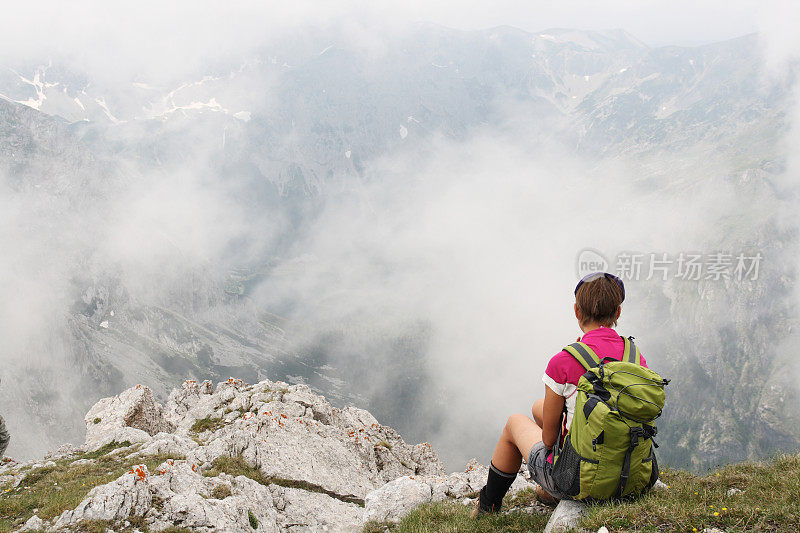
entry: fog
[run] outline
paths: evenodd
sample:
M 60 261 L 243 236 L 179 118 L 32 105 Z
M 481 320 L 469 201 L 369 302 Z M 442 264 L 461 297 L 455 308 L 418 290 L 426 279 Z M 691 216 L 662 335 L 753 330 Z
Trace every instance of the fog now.
M 293 319 L 314 324 L 315 331 L 335 330 L 343 324 L 368 324 L 389 339 L 405 333 L 414 320 L 426 320 L 425 383 L 414 413 L 392 415 L 408 421 L 413 438 L 430 440 L 450 467 L 456 468 L 472 456 L 486 459 L 507 417 L 514 412 L 528 413 L 533 402 L 545 394 L 541 376 L 549 358 L 581 334 L 572 309 L 578 251 L 587 247 L 603 251 L 610 258 L 622 251 L 677 253 L 717 246 L 722 239 L 718 221 L 735 212 L 750 224 L 760 224 L 770 215 L 769 198 L 742 198 L 726 178 L 730 170 L 723 166 L 707 167 L 705 149 L 683 156 L 680 162 L 664 160 L 657 179 L 668 180 L 667 167 L 694 166 L 703 170 L 686 178 L 691 184 L 651 188 L 646 169 L 625 161 L 598 162 L 582 160 L 557 143 L 533 144 L 522 131 L 476 131 L 461 143 L 438 139 L 422 162 L 417 155 L 376 161 L 368 171 L 382 178 L 364 190 L 364 197 L 327 205 L 320 219 L 297 244 L 297 252 L 313 259 L 314 268 L 304 269 L 280 288 L 270 282 L 256 298 L 269 307 L 292 302 Z M 629 281 L 619 331 L 635 334 L 646 357 L 648 341 L 665 332 L 652 331 L 663 315 L 643 301 L 649 282 Z M 402 379 L 404 353 L 385 341 L 383 354 L 369 354 L 374 364 L 369 380 L 358 382 L 359 392 L 371 399 L 394 393 L 391 381 Z M 335 348 L 336 365 L 345 367 L 362 365 L 362 341 L 352 327 L 354 337 Z M 651 367 L 664 369 L 664 354 L 651 354 Z M 732 317 L 718 317 L 716 326 L 723 327 Z M 410 360 L 409 372 L 416 371 L 417 360 Z
M 0 59 L 14 68 L 51 61 L 81 71 L 95 88 L 121 87 L 114 110 L 130 127 L 107 130 L 106 144 L 132 148 L 112 151 L 114 159 L 97 161 L 78 144 L 55 149 L 68 165 L 33 169 L 21 186 L 18 175 L 0 174 L 0 289 L 6 297 L 0 307 L 3 414 L 15 436 L 9 454 L 25 456 L 37 440 L 52 443 L 51 427 L 25 425 L 31 410 L 79 440 L 67 419 L 84 404 L 82 365 L 88 365 L 68 340 L 75 327 L 69 311 L 77 299 L 92 300 L 86 289 L 110 278 L 128 300 L 154 306 L 183 307 L 198 284 L 220 284 L 230 269 L 255 264 L 279 250 L 274 271 L 243 304 L 220 308 L 231 313 L 278 310 L 287 321 L 290 347 L 299 353 L 322 346 L 328 364 L 358 379 L 353 392 L 375 405 L 382 422 L 398 423 L 406 440 L 431 440 L 451 470 L 473 455 L 484 462 L 507 415 L 526 411 L 544 391 L 541 376 L 546 360 L 580 333 L 572 312 L 576 254 L 585 247 L 600 250 L 610 259 L 624 251 L 677 254 L 757 241 L 748 228 L 760 230 L 776 216 L 785 232 L 795 231 L 799 106 L 790 109 L 784 153 L 790 155 L 773 191 L 761 188 L 746 196 L 731 178 L 737 165 L 718 156 L 713 144 L 656 157 L 596 157 L 578 153 L 556 123 L 534 124 L 519 119 L 527 112 L 511 100 L 494 124 L 472 126 L 459 138 L 433 131 L 421 143 L 363 160 L 364 174 L 344 193 L 321 197 L 314 214 L 295 226 L 282 210 L 248 201 L 255 185 L 238 172 L 219 173 L 220 137 L 203 123 L 176 126 L 178 140 L 168 138 L 149 152 L 149 128 L 129 125 L 167 100 L 141 110 L 129 84 L 134 81 L 167 91 L 229 63 L 246 65 L 254 55 L 286 42 L 303 43 L 329 33 L 377 60 L 417 21 L 469 30 L 510 23 L 535 32 L 549 27 L 624 28 L 651 45 L 708 43 L 760 30 L 770 77 L 794 81 L 800 46 L 785 14 L 798 11 L 789 1 L 766 9 L 758 3 L 635 2 L 577 3 L 557 8 L 545 3 L 502 2 L 492 8 L 460 3 L 294 3 L 290 7 L 245 3 L 232 8 L 215 3 L 138 4 L 129 8 L 95 3 L 39 3 L 36 11 L 9 8 L 0 25 L 5 41 Z M 656 282 L 630 282 L 619 331 L 636 335 L 647 357 L 647 346 L 667 333 L 651 331 L 665 310 L 646 306 Z M 281 110 L 270 75 L 253 75 L 247 91 L 227 86 L 223 75 L 217 83 L 220 103 L 229 111 L 267 114 Z M 764 267 L 776 277 L 794 270 L 795 242 L 768 258 Z M 26 400 L 32 397 L 53 410 L 45 416 Z M 330 331 L 343 334 L 335 345 L 323 345 Z M 735 319 L 721 314 L 714 325 L 720 329 Z M 401 385 L 406 374 L 416 380 L 405 389 Z M 768 312 L 772 302 L 764 301 L 757 313 Z M 408 413 L 391 412 L 392 403 Z M 650 364 L 659 369 L 657 353 Z

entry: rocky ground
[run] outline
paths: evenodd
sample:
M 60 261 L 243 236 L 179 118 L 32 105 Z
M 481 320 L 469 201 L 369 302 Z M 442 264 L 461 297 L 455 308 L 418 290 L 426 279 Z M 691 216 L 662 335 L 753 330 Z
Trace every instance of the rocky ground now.
M 81 447 L 63 446 L 43 461 L 21 464 L 9 460 L 0 467 L 0 484 L 5 502 L 0 507 L 2 529 L 58 531 L 96 528 L 116 530 L 269 531 L 360 531 L 366 523 L 394 523 L 420 504 L 449 500 L 469 504 L 486 479 L 487 468 L 472 460 L 463 472 L 446 475 L 437 455 L 428 443 L 409 445 L 393 429 L 381 425 L 369 412 L 353 407 L 335 408 L 306 386 L 264 381 L 251 386 L 235 378 L 221 383 L 186 381 L 180 389 L 173 390 L 165 407 L 156 402 L 150 389 L 139 384 L 115 397 L 102 399 L 86 414 L 86 442 Z M 533 486 L 520 475 L 511 491 Z

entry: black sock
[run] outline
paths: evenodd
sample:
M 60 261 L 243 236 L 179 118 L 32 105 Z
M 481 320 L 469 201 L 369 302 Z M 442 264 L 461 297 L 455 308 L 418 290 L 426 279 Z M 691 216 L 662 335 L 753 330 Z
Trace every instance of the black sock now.
M 503 498 L 516 478 L 517 472 L 509 473 L 503 472 L 498 469 L 490 462 L 490 466 L 486 485 L 481 491 L 481 505 L 485 511 L 492 511 L 496 512 L 500 509 Z

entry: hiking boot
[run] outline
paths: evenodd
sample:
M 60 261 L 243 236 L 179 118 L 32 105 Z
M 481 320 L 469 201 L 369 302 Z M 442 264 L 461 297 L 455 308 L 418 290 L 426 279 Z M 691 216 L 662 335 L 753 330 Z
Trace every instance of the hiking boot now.
M 540 486 L 537 486 L 535 493 L 537 500 L 541 503 L 550 506 L 556 506 L 559 502 L 559 500 L 550 494 L 544 489 Z
M 499 512 L 502 504 L 502 502 L 495 506 L 487 504 L 483 501 L 483 489 L 481 489 L 478 497 L 475 502 L 474 507 L 470 515 L 470 517 L 474 519 L 480 515 L 486 514 L 490 514 Z

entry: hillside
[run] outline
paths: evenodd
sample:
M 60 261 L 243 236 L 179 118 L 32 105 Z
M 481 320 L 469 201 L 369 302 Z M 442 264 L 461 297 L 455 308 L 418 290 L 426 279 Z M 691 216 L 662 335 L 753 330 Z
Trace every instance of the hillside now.
M 350 402 L 369 410 L 407 438 L 434 442 L 444 462 L 455 467 L 493 444 L 484 427 L 495 427 L 507 409 L 527 410 L 543 389 L 518 386 L 492 401 L 477 402 L 469 392 L 485 386 L 482 365 L 499 357 L 536 374 L 564 340 L 549 331 L 566 332 L 571 301 L 541 298 L 528 279 L 551 279 L 568 298 L 576 251 L 587 245 L 652 254 L 698 251 L 761 252 L 765 259 L 758 281 L 643 278 L 632 284 L 636 313 L 624 313 L 625 333 L 640 337 L 649 360 L 674 381 L 665 413 L 664 449 L 670 463 L 699 470 L 800 447 L 797 389 L 791 348 L 796 330 L 794 193 L 785 189 L 793 79 L 768 76 L 757 35 L 696 47 L 649 47 L 624 31 L 596 32 L 555 29 L 530 32 L 508 27 L 465 32 L 422 23 L 384 42 L 381 54 L 370 53 L 340 33 L 323 31 L 268 44 L 172 80 L 110 79 L 88 71 L 76 58 L 22 58 L 0 70 L 0 241 L 10 253 L 0 265 L 0 336 L 5 340 L 0 410 L 16 434 L 11 453 L 33 457 L 81 435 L 80 417 L 98 399 L 141 382 L 162 402 L 186 375 L 217 381 L 234 374 L 255 383 L 267 377 L 305 385 L 340 407 Z M 576 202 L 589 218 L 606 221 L 598 241 L 586 235 L 586 222 L 552 207 Z M 595 190 L 628 208 L 609 210 L 592 202 Z M 523 335 L 538 318 L 537 340 L 534 346 Z M 541 304 L 554 311 L 559 320 L 542 322 Z M 553 151 L 556 161 L 538 161 Z
M 0 531 L 209 531 L 355 531 L 372 532 L 539 531 L 549 522 L 548 531 L 557 531 L 551 509 L 535 501 L 534 484 L 520 473 L 507 497 L 502 514 L 473 520 L 468 517 L 476 492 L 484 484 L 488 469 L 473 460 L 464 472 L 447 475 L 429 443 L 407 445 L 393 429 L 380 425 L 370 413 L 353 407 L 337 409 L 302 385 L 265 381 L 250 385 L 232 378 L 213 387 L 210 382 L 186 381 L 182 387 L 171 392 L 166 407 L 156 403 L 150 390 L 140 385 L 97 403 L 85 416 L 86 438 L 83 446 L 66 445 L 37 462 L 18 463 L 7 457 L 0 468 Z M 612 531 L 695 531 L 716 527 L 728 532 L 749 530 L 796 531 L 800 524 L 800 459 L 796 456 L 782 456 L 763 463 L 734 465 L 700 476 L 668 469 L 662 472 L 658 489 L 633 502 L 588 506 L 579 526 L 592 531 L 605 527 Z
M 390 520 L 417 503 L 466 496 L 479 488 L 488 471 L 476 463 L 464 473 L 446 476 L 442 465 L 429 443 L 407 445 L 393 429 L 380 425 L 370 413 L 354 407 L 337 409 L 302 385 L 265 381 L 250 385 L 232 378 L 213 387 L 210 382 L 189 381 L 171 393 L 166 407 L 156 403 L 149 388 L 139 385 L 97 403 L 85 416 L 86 437 L 84 446 L 65 445 L 38 462 L 17 463 L 7 458 L 0 470 L 0 531 L 16 530 L 25 524 L 28 529 L 73 530 L 109 527 L 118 530 L 189 530 L 272 531 L 352 531 L 360 528 L 365 516 Z M 398 478 L 408 480 L 431 480 L 426 499 L 417 492 L 411 500 L 371 492 Z

